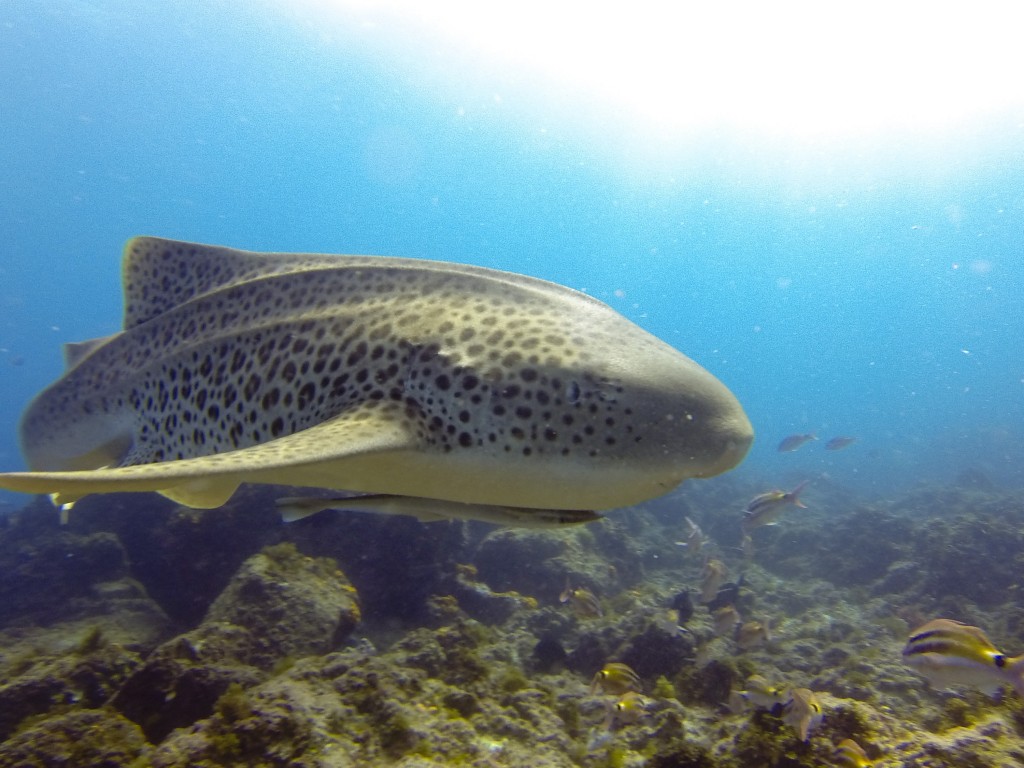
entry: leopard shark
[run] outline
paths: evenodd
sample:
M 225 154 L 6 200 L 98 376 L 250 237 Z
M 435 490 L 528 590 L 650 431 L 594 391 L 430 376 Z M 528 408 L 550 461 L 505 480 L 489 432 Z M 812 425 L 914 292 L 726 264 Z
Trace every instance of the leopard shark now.
M 89 494 L 152 491 L 193 509 L 223 506 L 242 483 L 272 484 L 413 499 L 416 510 L 433 499 L 438 517 L 466 517 L 474 507 L 514 510 L 510 518 L 524 525 L 533 509 L 546 520 L 594 520 L 593 512 L 629 506 L 666 494 L 688 478 L 711 477 L 737 466 L 750 446 L 754 431 L 736 396 L 703 367 L 588 294 L 532 277 L 463 264 L 400 257 L 265 253 L 141 236 L 128 241 L 123 257 L 124 321 L 120 333 L 65 346 L 66 372 L 28 405 L 19 428 L 27 470 L 0 474 L 0 488 L 46 495 L 65 506 Z

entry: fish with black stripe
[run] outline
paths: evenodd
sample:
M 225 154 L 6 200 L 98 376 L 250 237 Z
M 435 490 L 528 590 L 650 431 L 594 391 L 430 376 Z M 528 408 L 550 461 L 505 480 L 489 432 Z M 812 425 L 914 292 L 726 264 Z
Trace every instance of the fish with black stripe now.
M 902 652 L 904 662 L 927 679 L 930 685 L 936 688 L 946 688 L 952 686 L 968 686 L 995 696 L 1001 687 L 1010 685 L 1024 698 L 1024 655 L 1011 658 L 995 647 L 982 629 L 955 620 L 940 618 L 928 622 L 912 632 Z

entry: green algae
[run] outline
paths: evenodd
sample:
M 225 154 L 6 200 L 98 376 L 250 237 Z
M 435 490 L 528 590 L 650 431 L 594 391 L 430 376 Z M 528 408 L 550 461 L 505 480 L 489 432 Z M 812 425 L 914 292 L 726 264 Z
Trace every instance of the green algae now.
M 778 718 L 762 710 L 754 712 L 747 724 L 742 728 L 736 738 L 733 756 L 738 766 L 759 766 L 765 768 L 816 768 L 819 764 L 815 759 L 809 745 L 799 742 L 792 730 Z
M 510 665 L 504 665 L 496 674 L 492 674 L 492 679 L 497 689 L 504 693 L 514 693 L 530 686 L 530 681 L 520 668 Z
M 4 742 L 0 754 L 0 768 L 42 768 L 52 766 L 94 766 L 98 768 L 151 768 L 149 748 L 139 728 L 116 712 L 108 709 L 70 710 L 31 718 L 23 722 L 17 733 Z
M 230 684 L 225 692 L 217 701 L 214 708 L 215 713 L 221 717 L 225 723 L 234 723 L 253 716 L 253 708 L 244 688 L 238 682 Z
M 276 677 L 284 674 L 294 667 L 295 664 L 299 657 L 293 654 L 289 654 L 278 659 L 271 668 L 269 673 L 271 677 Z
M 234 685 L 217 702 L 216 711 L 204 729 L 205 743 L 202 753 L 203 760 L 187 762 L 188 766 L 219 765 L 283 765 L 312 749 L 316 743 L 310 724 L 284 707 L 261 703 L 240 686 Z
M 553 711 L 562 721 L 565 732 L 573 739 L 578 738 L 583 730 L 583 723 L 580 714 L 579 707 L 575 701 L 568 699 L 558 699 L 554 705 Z
M 611 746 L 605 753 L 603 759 L 598 760 L 593 763 L 594 768 L 626 768 L 628 761 L 629 751 L 625 748 L 621 746 Z
M 929 717 L 924 720 L 924 725 L 932 732 L 941 733 L 954 728 L 969 728 L 989 717 L 995 704 L 990 700 L 979 693 L 967 693 L 962 696 L 947 696 L 942 699 L 940 707 Z
M 96 625 L 88 630 L 73 650 L 73 653 L 80 656 L 84 656 L 92 654 L 104 646 L 107 642 L 102 625 Z
M 365 727 L 383 752 L 393 759 L 416 749 L 429 749 L 428 745 L 421 746 L 421 737 L 414 722 L 405 712 L 399 703 L 391 699 L 380 691 L 373 691 L 367 693 L 356 705 L 358 710 L 366 716 Z
M 8 679 L 20 677 L 28 672 L 45 658 L 45 652 L 42 648 L 36 647 L 28 647 L 3 660 L 4 662 L 4 677 Z
M 659 698 L 676 698 L 676 691 L 675 687 L 669 679 L 665 676 L 661 674 L 656 680 L 651 690 L 652 696 Z

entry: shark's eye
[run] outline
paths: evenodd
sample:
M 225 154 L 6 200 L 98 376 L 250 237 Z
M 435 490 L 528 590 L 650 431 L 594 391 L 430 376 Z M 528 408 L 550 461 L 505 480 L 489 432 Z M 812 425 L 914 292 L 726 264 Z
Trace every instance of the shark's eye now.
M 1000 668 L 1004 667 L 1006 662 L 1006 657 L 1002 654 L 997 654 L 993 656 L 993 661 L 996 666 Z

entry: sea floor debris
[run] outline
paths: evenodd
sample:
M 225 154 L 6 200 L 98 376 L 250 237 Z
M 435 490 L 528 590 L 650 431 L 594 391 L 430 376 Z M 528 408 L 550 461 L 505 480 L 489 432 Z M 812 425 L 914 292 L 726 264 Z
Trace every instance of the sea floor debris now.
M 422 524 L 329 513 L 284 528 L 263 513 L 270 497 L 251 493 L 224 510 L 185 514 L 142 495 L 111 510 L 103 497 L 82 501 L 65 528 L 38 505 L 0 523 L 0 571 L 5 574 L 0 643 L 0 766 L 442 766 L 682 766 L 708 768 L 828 766 L 846 738 L 856 742 L 874 765 L 887 768 L 996 767 L 1024 764 L 1024 703 L 1009 688 L 998 699 L 970 689 L 935 691 L 900 660 L 908 631 L 939 615 L 983 626 L 1000 649 L 1020 653 L 1024 610 L 1017 588 L 1024 550 L 1024 497 L 990 488 L 923 489 L 892 500 L 863 501 L 817 483 L 800 518 L 756 531 L 753 554 L 739 547 L 741 510 L 751 488 L 723 479 L 582 528 L 556 532 L 516 531 L 463 523 Z M 257 522 L 237 538 L 220 540 L 233 573 L 193 557 L 248 510 Z M 714 617 L 727 606 L 745 621 L 771 621 L 771 634 L 751 647 Z M 720 558 L 730 573 L 707 605 L 698 600 L 706 557 Z M 810 691 L 822 717 L 800 720 L 786 704 L 787 691 Z M 593 596 L 601 611 L 579 611 L 559 598 L 568 584 Z M 699 554 L 677 546 L 689 517 L 706 533 Z M 167 587 L 178 568 L 199 593 L 187 605 Z M 592 685 L 609 666 L 632 681 L 627 687 Z M 162 555 L 164 570 L 137 565 L 141 552 Z M 857 547 L 885 530 L 884 547 Z

